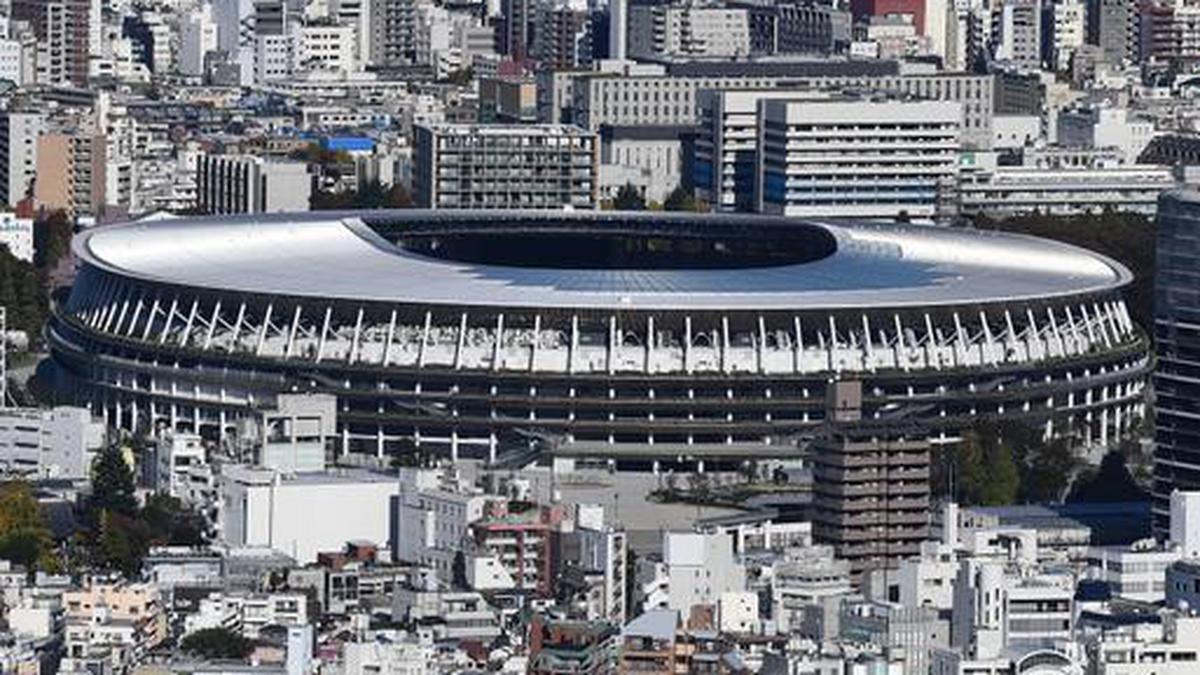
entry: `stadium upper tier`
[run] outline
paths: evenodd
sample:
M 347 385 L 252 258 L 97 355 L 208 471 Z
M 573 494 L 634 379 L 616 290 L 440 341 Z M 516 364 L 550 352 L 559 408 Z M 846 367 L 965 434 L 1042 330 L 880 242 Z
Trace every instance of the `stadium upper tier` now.
M 989 303 L 1081 294 L 1114 289 L 1129 281 L 1129 271 L 1105 257 L 1067 245 L 1008 234 L 914 226 L 829 224 L 764 217 L 700 217 L 682 214 L 573 213 L 569 214 L 393 211 L 368 214 L 301 214 L 193 219 L 109 227 L 84 233 L 75 242 L 76 253 L 88 264 L 139 280 L 231 292 L 383 303 L 606 310 L 737 311 L 901 307 Z

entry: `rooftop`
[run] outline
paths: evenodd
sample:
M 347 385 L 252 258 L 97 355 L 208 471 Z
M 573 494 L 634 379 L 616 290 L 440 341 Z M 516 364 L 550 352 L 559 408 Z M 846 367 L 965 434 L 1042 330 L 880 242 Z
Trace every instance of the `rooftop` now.
M 266 296 L 340 299 L 365 303 L 609 310 L 723 310 L 798 311 L 878 307 L 913 308 L 1014 301 L 1111 291 L 1130 282 L 1128 269 L 1103 256 L 1064 244 L 1018 235 L 927 226 L 810 221 L 774 217 L 611 212 L 431 211 L 394 211 L 307 213 L 181 219 L 95 228 L 76 237 L 74 249 L 86 263 L 126 276 L 154 282 Z M 580 257 L 579 267 L 536 267 L 525 259 L 490 265 L 486 259 L 442 259 L 404 248 L 378 232 L 415 229 L 469 235 L 486 247 L 489 236 L 514 237 L 520 233 L 583 232 L 594 238 L 603 232 L 670 241 L 689 236 L 719 251 L 726 238 L 767 237 L 769 241 L 797 241 L 782 259 L 729 264 L 723 269 L 691 269 L 686 265 L 632 262 L 626 267 L 601 268 Z

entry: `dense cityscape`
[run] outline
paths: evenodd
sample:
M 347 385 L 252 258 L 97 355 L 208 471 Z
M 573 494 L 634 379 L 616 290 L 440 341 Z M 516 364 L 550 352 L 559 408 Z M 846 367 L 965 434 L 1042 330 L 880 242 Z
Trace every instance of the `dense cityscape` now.
M 94 675 L 1191 675 L 1200 673 L 1200 184 L 1200 4 L 1166 0 L 0 0 L 0 673 Z

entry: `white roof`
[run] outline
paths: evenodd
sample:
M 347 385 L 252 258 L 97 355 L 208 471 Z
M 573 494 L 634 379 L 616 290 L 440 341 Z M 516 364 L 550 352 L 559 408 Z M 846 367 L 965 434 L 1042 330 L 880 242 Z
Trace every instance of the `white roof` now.
M 309 213 L 198 218 L 124 224 L 90 230 L 75 238 L 75 251 L 87 264 L 146 281 L 251 294 L 340 299 L 363 303 L 614 310 L 790 310 L 981 304 L 1110 291 L 1131 281 L 1130 271 L 1108 258 L 1066 244 L 1015 235 L 928 226 L 832 223 L 721 215 L 631 214 L 608 212 L 460 212 L 408 210 L 370 212 L 370 217 L 437 225 L 466 221 L 502 228 L 549 218 L 592 221 L 593 226 L 659 220 L 703 227 L 708 223 L 782 223 L 821 228 L 836 238 L 836 251 L 817 261 L 739 269 L 554 269 L 478 264 L 435 259 L 401 249 L 374 233 L 353 213 Z

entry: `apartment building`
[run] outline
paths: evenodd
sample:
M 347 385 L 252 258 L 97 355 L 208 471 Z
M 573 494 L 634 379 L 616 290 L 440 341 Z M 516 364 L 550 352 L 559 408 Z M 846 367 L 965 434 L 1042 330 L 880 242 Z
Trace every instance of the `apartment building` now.
M 0 200 L 12 208 L 21 200 L 31 194 L 37 169 L 38 145 L 38 137 L 46 131 L 46 116 L 39 112 L 22 112 L 15 111 L 0 114 Z
M 197 205 L 203 213 L 213 214 L 266 213 L 308 210 L 312 186 L 307 166 L 304 162 L 271 161 L 257 156 L 241 155 L 217 155 L 201 154 L 197 159 Z

